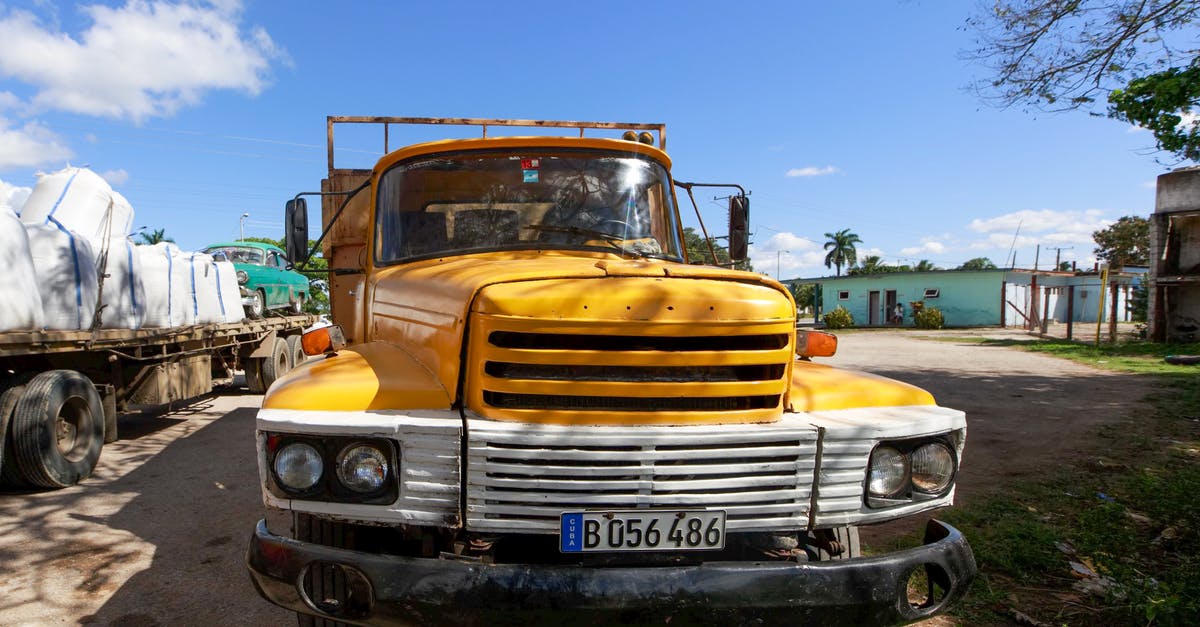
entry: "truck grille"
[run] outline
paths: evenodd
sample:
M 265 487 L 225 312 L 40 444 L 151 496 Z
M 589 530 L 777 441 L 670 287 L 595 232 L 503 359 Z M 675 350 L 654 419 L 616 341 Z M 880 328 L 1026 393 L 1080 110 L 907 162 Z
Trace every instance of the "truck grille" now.
M 601 334 L 577 321 L 525 320 L 481 314 L 472 317 L 467 394 L 468 406 L 481 416 L 504 420 L 567 424 L 689 424 L 769 421 L 780 415 L 792 358 L 790 322 L 708 323 L 657 325 L 652 322 L 616 325 L 613 334 Z
M 530 533 L 557 533 L 562 512 L 592 509 L 705 508 L 726 510 L 728 530 L 745 531 L 800 527 L 807 524 L 816 450 L 816 430 L 810 425 L 793 422 L 757 425 L 752 431 L 742 425 L 675 427 L 592 427 L 518 424 L 475 419 L 468 421 L 467 464 L 467 528 L 479 531 L 520 531 Z

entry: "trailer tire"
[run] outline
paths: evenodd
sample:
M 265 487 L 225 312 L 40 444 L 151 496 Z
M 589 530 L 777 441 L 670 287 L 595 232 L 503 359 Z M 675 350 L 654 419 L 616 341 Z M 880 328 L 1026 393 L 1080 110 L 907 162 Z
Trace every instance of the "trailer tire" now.
M 2 450 L 0 457 L 0 483 L 7 486 L 20 488 L 28 486 L 28 482 L 21 471 L 15 457 L 11 434 L 11 420 L 16 406 L 24 392 L 29 376 L 24 376 L 3 383 L 3 390 L 0 394 L 0 446 Z
M 270 357 L 261 360 L 261 377 L 264 390 L 269 389 L 272 384 L 288 372 L 292 366 L 292 357 L 289 351 L 289 344 L 284 338 L 276 337 Z
M 102 402 L 92 382 L 85 375 L 69 370 L 51 370 L 37 375 L 30 381 L 13 414 L 13 441 L 16 460 L 29 483 L 42 488 L 61 488 L 74 485 L 91 474 L 100 456 L 104 435 L 104 416 Z
M 245 380 L 248 391 L 254 394 L 261 394 L 265 392 L 265 387 L 262 380 L 262 367 L 263 359 L 255 358 L 247 358 L 244 366 Z
M 286 337 L 288 351 L 291 358 L 291 367 L 294 368 L 304 363 L 308 357 L 304 352 L 301 340 L 301 335 L 297 334 Z

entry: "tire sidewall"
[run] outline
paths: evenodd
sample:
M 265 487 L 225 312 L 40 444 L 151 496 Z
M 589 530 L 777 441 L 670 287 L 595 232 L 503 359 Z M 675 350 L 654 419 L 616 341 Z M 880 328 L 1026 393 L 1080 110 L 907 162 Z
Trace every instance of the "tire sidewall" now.
M 265 297 L 260 290 L 255 289 L 250 293 L 255 304 L 251 305 L 248 310 L 248 313 L 251 318 L 258 319 L 263 317 L 266 311 L 266 304 Z
M 26 479 L 37 487 L 58 488 L 74 485 L 91 474 L 98 460 L 103 446 L 104 430 L 103 406 L 99 395 L 91 381 L 78 372 L 66 370 L 54 370 L 41 373 L 29 382 L 14 411 L 11 426 L 15 455 Z M 84 438 L 82 454 L 78 460 L 67 459 L 59 449 L 55 432 L 57 419 L 62 408 L 74 399 L 82 403 L 81 422 L 76 433 L 76 438 Z

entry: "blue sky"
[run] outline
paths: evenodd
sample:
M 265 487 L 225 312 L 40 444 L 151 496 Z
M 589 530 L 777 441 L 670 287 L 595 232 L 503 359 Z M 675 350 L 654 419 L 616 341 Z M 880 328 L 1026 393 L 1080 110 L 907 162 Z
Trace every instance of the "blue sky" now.
M 1093 263 L 1091 232 L 1125 215 L 1148 215 L 1153 210 L 1155 177 L 1170 168 L 1157 160 L 1150 134 L 1102 117 L 993 109 L 968 88 L 987 71 L 962 57 L 973 41 L 965 22 L 975 4 L 928 1 L 751 2 L 468 3 L 360 2 L 336 9 L 314 3 L 236 2 L 53 3 L 0 1 L 0 203 L 19 204 L 39 172 L 84 164 L 103 174 L 134 204 L 137 225 L 164 229 L 188 250 L 237 236 L 242 212 L 248 235 L 281 236 L 283 202 L 297 192 L 316 190 L 325 170 L 325 115 L 371 115 L 524 118 L 665 123 L 676 179 L 736 182 L 751 190 L 754 268 L 784 278 L 833 274 L 823 265 L 825 233 L 849 228 L 862 238 L 859 255 L 878 254 L 888 263 L 913 263 L 924 258 L 946 268 L 983 255 L 1002 265 L 1015 241 L 1016 266 L 1030 268 L 1041 243 L 1040 267 L 1048 268 L 1058 246 L 1064 260 Z M 373 137 L 347 135 L 345 156 L 370 163 L 382 145 Z M 697 193 L 707 225 L 724 230 L 723 206 L 705 192 Z M 430 138 L 393 132 L 392 146 Z

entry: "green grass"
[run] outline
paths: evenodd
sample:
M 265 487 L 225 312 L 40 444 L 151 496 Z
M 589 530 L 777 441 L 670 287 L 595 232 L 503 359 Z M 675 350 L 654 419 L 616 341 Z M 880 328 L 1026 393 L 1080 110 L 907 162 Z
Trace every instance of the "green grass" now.
M 965 624 L 1008 624 L 1012 608 L 1054 625 L 1192 625 L 1200 623 L 1200 367 L 1168 365 L 1162 359 L 1167 354 L 1200 354 L 1200 345 L 1136 343 L 1097 346 L 1063 341 L 1002 341 L 973 338 L 957 338 L 987 345 L 1002 345 L 1042 353 L 1108 369 L 1154 376 L 1163 383 L 1149 399 L 1154 410 L 1100 430 L 1105 446 L 1094 454 L 1105 462 L 1061 471 L 1035 482 L 1028 482 L 945 512 L 944 519 L 960 528 L 971 541 L 981 574 L 966 600 L 951 612 Z M 1086 564 L 1111 582 L 1104 597 L 1077 592 L 1069 561 Z

